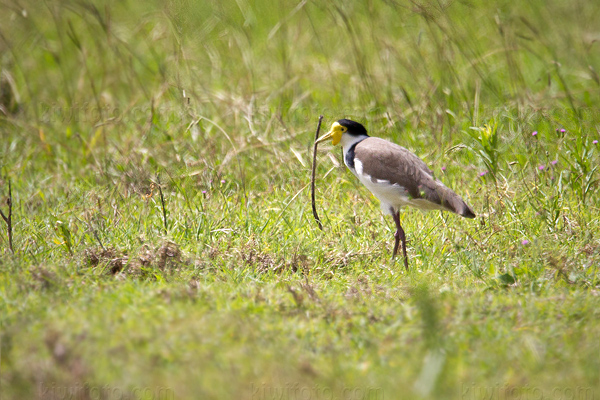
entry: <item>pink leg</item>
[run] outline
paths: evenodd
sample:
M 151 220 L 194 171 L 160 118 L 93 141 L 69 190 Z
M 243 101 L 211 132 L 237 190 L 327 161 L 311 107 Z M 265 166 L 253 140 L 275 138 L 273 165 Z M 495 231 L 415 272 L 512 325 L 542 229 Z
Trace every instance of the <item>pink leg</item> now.
M 400 241 L 402 241 L 402 247 L 405 267 L 408 271 L 408 261 L 406 247 L 406 238 L 405 233 L 403 229 L 400 224 L 399 211 L 394 211 L 393 209 L 392 214 L 397 229 L 394 235 L 395 239 L 395 243 L 393 251 L 392 259 L 394 259 L 398 249 Z

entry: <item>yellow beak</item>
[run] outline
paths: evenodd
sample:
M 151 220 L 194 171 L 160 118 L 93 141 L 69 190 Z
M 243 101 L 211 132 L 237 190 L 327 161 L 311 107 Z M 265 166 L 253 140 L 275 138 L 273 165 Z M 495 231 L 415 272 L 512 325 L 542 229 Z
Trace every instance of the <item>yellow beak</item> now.
M 325 135 L 321 137 L 317 140 L 317 143 L 321 143 L 326 141 L 332 138 L 334 132 L 332 130 Z

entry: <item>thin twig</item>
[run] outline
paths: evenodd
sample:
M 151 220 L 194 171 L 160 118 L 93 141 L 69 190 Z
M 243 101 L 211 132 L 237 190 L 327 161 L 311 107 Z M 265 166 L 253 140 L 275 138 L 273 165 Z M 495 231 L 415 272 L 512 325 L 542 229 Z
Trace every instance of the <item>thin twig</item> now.
M 316 209 L 315 194 L 315 184 L 316 168 L 317 142 L 323 117 L 323 115 L 320 115 L 316 132 L 314 145 L 313 152 L 312 170 L 311 183 L 311 198 L 313 215 L 320 229 L 323 230 L 323 226 Z
M 168 226 L 166 210 L 164 198 L 161 186 L 160 177 L 161 176 L 157 175 L 157 181 L 161 202 L 162 209 L 163 213 L 163 219 L 164 223 L 165 235 L 169 234 L 168 233 Z
M 13 241 L 12 226 L 12 191 L 11 182 L 9 178 L 8 182 L 9 190 L 9 195 L 6 201 L 8 208 L 8 215 L 7 217 L 0 208 L 0 214 L 6 223 L 7 227 L 9 242 L 9 248 L 14 255 Z

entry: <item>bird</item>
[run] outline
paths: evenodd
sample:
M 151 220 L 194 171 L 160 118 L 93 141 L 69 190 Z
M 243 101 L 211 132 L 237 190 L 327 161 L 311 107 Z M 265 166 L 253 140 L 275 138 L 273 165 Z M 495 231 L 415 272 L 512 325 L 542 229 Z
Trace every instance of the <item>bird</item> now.
M 341 119 L 333 123 L 329 132 L 316 141 L 320 143 L 331 140 L 333 145 L 341 144 L 343 151 L 343 161 L 348 168 L 358 179 L 380 201 L 382 212 L 392 215 L 396 226 L 395 241 L 392 257 L 394 260 L 401 240 L 405 267 L 408 271 L 408 262 L 406 246 L 406 236 L 400 222 L 400 209 L 406 206 L 411 206 L 425 211 L 434 210 L 450 211 L 467 218 L 476 218 L 473 210 L 461 197 L 435 177 L 431 169 L 416 155 L 399 145 L 381 138 L 369 136 L 366 129 L 361 123 L 347 119 Z

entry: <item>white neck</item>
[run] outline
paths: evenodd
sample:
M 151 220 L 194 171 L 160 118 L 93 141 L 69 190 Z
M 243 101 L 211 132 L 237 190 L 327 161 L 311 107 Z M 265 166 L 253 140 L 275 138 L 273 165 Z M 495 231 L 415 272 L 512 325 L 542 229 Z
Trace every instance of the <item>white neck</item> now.
M 358 135 L 360 136 L 353 135 L 343 134 L 341 138 L 340 142 L 343 148 L 343 152 L 345 156 L 350 147 L 356 143 L 361 141 L 367 138 L 369 136 L 365 135 Z

